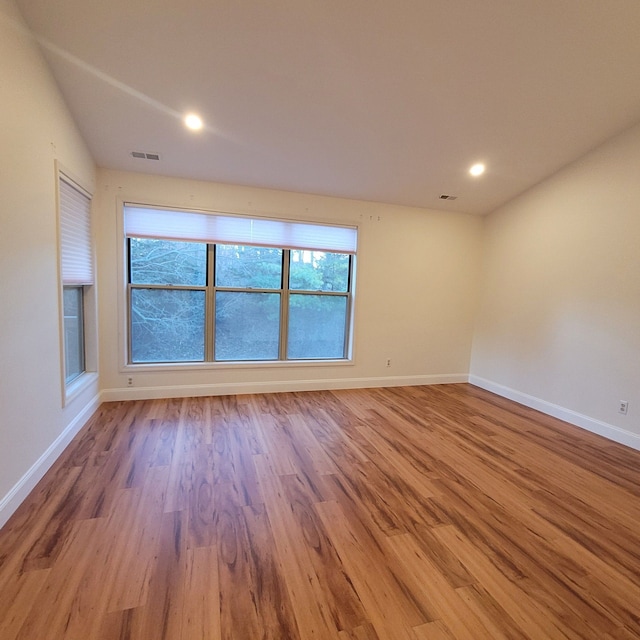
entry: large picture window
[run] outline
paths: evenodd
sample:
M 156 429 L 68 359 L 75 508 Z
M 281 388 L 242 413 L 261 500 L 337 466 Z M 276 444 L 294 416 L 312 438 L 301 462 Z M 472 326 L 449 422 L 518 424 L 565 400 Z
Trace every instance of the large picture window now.
M 223 362 L 337 360 L 348 359 L 355 263 L 356 232 L 354 228 L 187 212 L 170 211 L 125 205 L 128 266 L 129 362 L 133 364 L 192 362 Z

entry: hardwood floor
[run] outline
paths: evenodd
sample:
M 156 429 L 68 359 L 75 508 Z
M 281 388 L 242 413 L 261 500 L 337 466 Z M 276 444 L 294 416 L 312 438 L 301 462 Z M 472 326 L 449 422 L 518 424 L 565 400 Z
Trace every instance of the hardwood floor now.
M 640 454 L 468 385 L 439 386 L 105 403 L 0 533 L 0 639 L 146 640 L 365 640 L 640 639 Z

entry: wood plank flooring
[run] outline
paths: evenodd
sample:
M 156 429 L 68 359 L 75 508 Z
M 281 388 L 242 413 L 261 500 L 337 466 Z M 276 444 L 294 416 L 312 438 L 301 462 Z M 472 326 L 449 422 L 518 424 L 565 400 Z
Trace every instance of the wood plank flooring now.
M 156 400 L 104 404 L 0 533 L 0 638 L 4 640 L 365 640 L 640 639 L 640 454 L 474 387 L 461 385 Z

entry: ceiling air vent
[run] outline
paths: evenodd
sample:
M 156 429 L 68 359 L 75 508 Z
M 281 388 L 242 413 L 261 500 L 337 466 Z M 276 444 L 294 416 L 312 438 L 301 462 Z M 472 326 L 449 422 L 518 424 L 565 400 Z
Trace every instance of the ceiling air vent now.
M 445 194 L 441 194 L 439 197 L 439 199 L 446 200 L 453 200 L 457 199 L 457 196 Z
M 139 159 L 154 160 L 159 161 L 161 156 L 157 153 L 148 153 L 136 151 L 131 152 L 132 157 Z

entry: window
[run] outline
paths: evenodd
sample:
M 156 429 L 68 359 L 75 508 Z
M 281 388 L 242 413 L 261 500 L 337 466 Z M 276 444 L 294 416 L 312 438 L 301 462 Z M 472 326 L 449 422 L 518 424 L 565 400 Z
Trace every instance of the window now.
M 348 313 L 348 295 L 350 275 L 350 255 L 297 250 L 291 251 L 289 284 L 290 288 L 288 334 L 288 357 L 292 359 L 329 357 L 340 358 L 343 352 L 346 338 L 346 326 L 345 319 Z
M 83 287 L 67 286 L 63 288 L 63 313 L 65 365 L 65 383 L 69 383 L 82 374 L 85 370 L 84 325 L 84 302 Z
M 356 230 L 352 228 L 189 212 L 168 211 L 125 205 L 125 232 L 127 237 L 129 332 L 129 362 L 135 364 L 191 362 L 289 361 L 346 359 L 349 355 L 349 331 L 353 298 Z
M 66 387 L 86 371 L 86 339 L 85 320 L 86 292 L 93 284 L 94 280 L 90 217 L 90 196 L 66 176 L 60 174 L 59 183 L 59 212 L 62 295 L 62 332 L 64 367 L 64 380 Z
M 215 332 L 214 359 L 222 361 L 259 360 L 280 360 L 280 323 L 283 295 L 282 286 L 284 249 L 235 245 L 216 245 L 215 250 Z
M 198 361 L 205 361 L 205 312 L 207 269 L 207 246 L 201 243 L 181 242 L 143 238 L 130 238 L 129 243 L 130 325 L 131 361 L 136 363 Z

